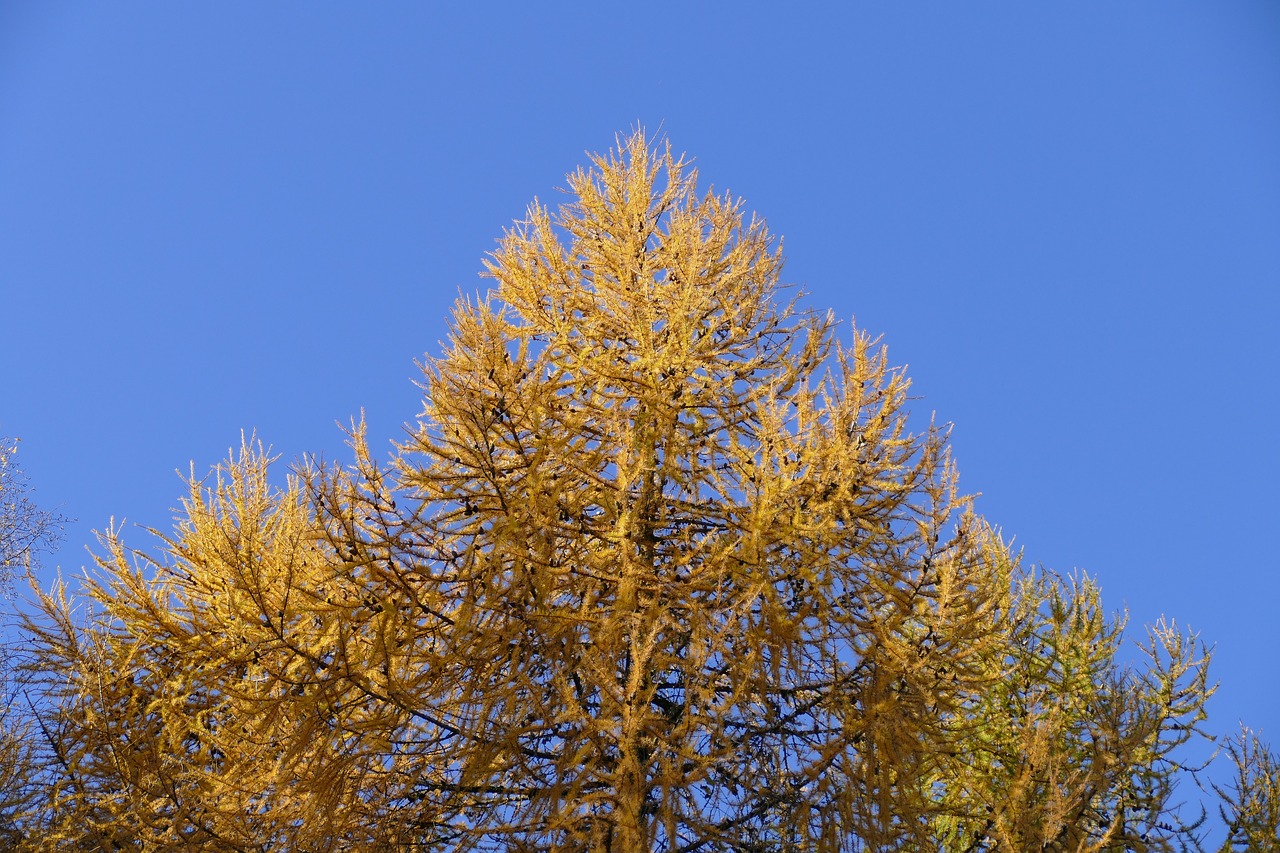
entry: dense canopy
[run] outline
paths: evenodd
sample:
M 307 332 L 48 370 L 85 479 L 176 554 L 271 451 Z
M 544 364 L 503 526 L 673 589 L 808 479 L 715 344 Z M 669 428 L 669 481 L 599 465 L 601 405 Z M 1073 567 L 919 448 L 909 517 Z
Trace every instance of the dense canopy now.
M 193 479 L 179 526 L 143 555 L 108 531 L 96 576 L 42 595 L 43 616 L 28 623 L 38 642 L 43 798 L 10 822 L 37 849 L 236 850 L 888 851 L 1160 850 L 1195 841 L 1172 793 L 1183 768 L 1179 748 L 1198 732 L 1211 689 L 1204 647 L 1171 622 L 1150 627 L 1137 664 L 1121 664 L 1122 619 L 1105 613 L 1094 581 L 1025 567 L 959 488 L 944 429 L 908 425 L 908 379 L 866 333 L 802 308 L 782 283 L 779 242 L 731 196 L 699 193 L 693 169 L 639 132 L 568 178 L 571 201 L 554 213 L 535 203 L 486 263 L 493 291 L 455 306 L 447 351 L 423 363 L 424 410 L 388 465 L 378 463 L 355 424 L 351 467 L 304 463 L 277 489 L 268 455 L 250 439 L 208 482 Z M 1225 791 L 1226 819 L 1275 835 L 1275 794 L 1246 802 Z M 1235 748 L 1248 784 L 1276 777 L 1274 755 L 1246 737 Z

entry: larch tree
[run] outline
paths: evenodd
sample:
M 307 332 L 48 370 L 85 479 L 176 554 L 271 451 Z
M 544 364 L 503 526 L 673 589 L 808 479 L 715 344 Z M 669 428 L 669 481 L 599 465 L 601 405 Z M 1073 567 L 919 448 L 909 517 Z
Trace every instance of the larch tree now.
M 440 716 L 466 735 L 452 743 L 448 773 L 419 792 L 465 815 L 450 831 L 479 827 L 487 844 L 602 850 L 678 850 L 805 845 L 837 849 L 851 836 L 894 847 L 927 828 L 927 803 L 916 780 L 931 772 L 928 745 L 948 740 L 947 723 L 989 676 L 978 664 L 992 636 L 996 545 L 958 495 L 940 432 L 908 435 L 904 407 L 908 385 L 862 334 L 846 348 L 833 345 L 832 322 L 781 302 L 781 257 L 762 221 L 747 221 L 731 198 L 696 194 L 693 176 L 668 152 L 654 153 L 638 133 L 621 152 L 568 179 L 575 200 L 554 217 L 540 206 L 504 238 L 487 269 L 498 285 L 487 300 L 457 307 L 450 351 L 426 365 L 426 407 L 393 472 L 417 503 L 389 540 L 377 526 L 343 530 L 342 541 L 359 564 L 396 566 L 442 620 L 429 630 L 445 644 Z M 375 517 L 369 509 L 331 492 L 344 517 Z
M 304 464 L 283 490 L 270 487 L 268 455 L 250 441 L 206 484 L 193 479 L 181 522 L 153 557 L 129 551 L 111 531 L 99 571 L 75 596 L 60 588 L 42 596 L 44 619 L 31 621 L 47 675 L 50 786 L 39 832 L 52 848 L 134 850 L 874 851 L 1167 850 L 1190 835 L 1172 822 L 1173 751 L 1197 729 L 1208 692 L 1203 649 L 1171 625 L 1153 628 L 1147 665 L 1129 670 L 1116 661 L 1122 623 L 1102 613 L 1095 585 L 1026 570 L 958 490 L 943 431 L 907 429 L 907 378 L 861 330 L 839 343 L 832 318 L 801 310 L 782 285 L 779 244 L 729 196 L 699 193 L 687 164 L 637 134 L 568 179 L 571 201 L 554 213 L 535 203 L 487 262 L 493 291 L 455 307 L 448 351 L 423 363 L 424 410 L 388 466 L 377 464 L 357 423 L 350 469 Z
M 1122 664 L 1123 617 L 1110 617 L 1103 611 L 1098 584 L 1084 576 L 1065 579 L 1043 571 L 1016 573 L 1002 627 L 1003 647 L 990 667 L 1001 676 L 965 711 L 972 726 L 947 774 L 934 789 L 942 812 L 934 823 L 935 849 L 953 851 L 1144 851 L 1198 849 L 1203 815 L 1186 816 L 1175 796 L 1176 783 L 1194 778 L 1181 746 L 1203 735 L 1204 704 L 1215 688 L 1208 681 L 1208 654 L 1191 635 L 1164 621 L 1148 628 L 1146 640 L 1137 644 L 1137 663 Z
M 1227 836 L 1218 853 L 1241 851 L 1273 853 L 1280 850 L 1280 755 L 1261 740 L 1257 733 L 1247 728 L 1243 729 L 1225 741 L 1225 752 L 1233 764 L 1234 777 L 1229 784 L 1213 786 L 1220 800 L 1219 815 L 1227 829 Z

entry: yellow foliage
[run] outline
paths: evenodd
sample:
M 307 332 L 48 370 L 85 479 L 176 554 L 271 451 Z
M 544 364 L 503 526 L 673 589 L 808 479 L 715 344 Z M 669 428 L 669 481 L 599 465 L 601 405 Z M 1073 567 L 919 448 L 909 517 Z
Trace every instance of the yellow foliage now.
M 494 290 L 455 306 L 447 351 L 423 364 L 424 411 L 388 466 L 376 463 L 357 424 L 350 469 L 307 465 L 280 490 L 270 487 L 268 455 L 248 441 L 208 484 L 192 481 L 181 522 L 155 558 L 129 552 L 112 530 L 99 569 L 73 597 L 60 587 L 44 595 L 37 633 L 56 721 L 54 782 L 41 829 L 46 849 L 169 850 L 972 851 L 1164 849 L 1172 750 L 1192 733 L 1208 693 L 1203 652 L 1172 626 L 1152 629 L 1149 666 L 1127 671 L 1115 662 L 1122 624 L 1103 614 L 1094 583 L 1026 571 L 960 492 L 942 429 L 908 430 L 908 381 L 863 330 L 838 341 L 832 317 L 804 311 L 786 297 L 778 242 L 730 196 L 698 193 L 692 168 L 638 133 L 569 178 L 570 202 L 555 213 L 535 203 L 486 262 Z

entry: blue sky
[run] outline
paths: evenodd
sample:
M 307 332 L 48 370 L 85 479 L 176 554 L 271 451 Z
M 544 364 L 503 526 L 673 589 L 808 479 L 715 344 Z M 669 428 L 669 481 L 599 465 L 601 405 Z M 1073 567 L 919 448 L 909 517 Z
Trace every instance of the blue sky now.
M 1170 614 L 1216 645 L 1214 725 L 1229 731 L 1241 718 L 1280 743 L 1278 493 L 1280 214 L 1280 4 L 1224 2 L 811 4 L 693 3 L 602 4 L 236 3 L 0 3 L 0 433 L 23 436 L 23 460 L 43 503 L 78 519 L 48 564 L 75 571 L 109 518 L 168 528 L 183 488 L 175 470 L 205 472 L 251 429 L 288 460 L 310 452 L 345 458 L 339 422 L 366 410 L 375 442 L 392 439 L 420 410 L 413 360 L 437 351 L 452 300 L 483 288 L 480 260 L 534 196 L 556 204 L 565 175 L 639 122 L 694 157 L 704 183 L 734 192 L 786 239 L 787 279 L 808 289 L 807 303 L 883 335 L 895 362 L 910 364 L 919 415 L 950 422 L 964 486 L 1033 562 L 1095 574 L 1111 607 L 1128 606 L 1137 625 Z

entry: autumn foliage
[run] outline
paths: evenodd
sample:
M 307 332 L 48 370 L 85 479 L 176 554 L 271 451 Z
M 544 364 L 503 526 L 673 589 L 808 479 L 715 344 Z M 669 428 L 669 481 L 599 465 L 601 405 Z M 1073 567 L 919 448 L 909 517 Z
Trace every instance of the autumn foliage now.
M 730 196 L 698 193 L 692 168 L 638 133 L 567 180 L 571 201 L 555 213 L 535 203 L 486 262 L 493 290 L 455 306 L 447 351 L 423 363 L 423 409 L 407 440 L 382 464 L 354 425 L 350 467 L 303 463 L 277 488 L 269 456 L 249 440 L 210 480 L 192 480 L 179 525 L 145 553 L 129 550 L 117 530 L 106 533 L 96 574 L 45 592 L 28 628 L 38 643 L 42 800 L 11 820 L 31 849 L 158 851 L 884 851 L 1165 850 L 1195 843 L 1172 788 L 1183 773 L 1179 749 L 1198 732 L 1211 689 L 1204 647 L 1171 622 L 1148 628 L 1138 665 L 1120 663 L 1123 620 L 1104 611 L 1094 581 L 1025 567 L 959 489 L 944 430 L 908 428 L 908 379 L 867 334 L 801 308 L 782 284 L 778 242 Z M 1240 741 L 1241 765 L 1274 787 L 1241 805 L 1274 840 L 1276 759 L 1261 743 Z

